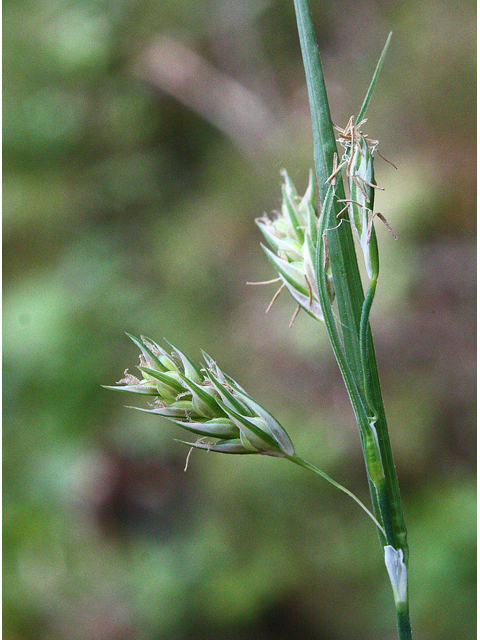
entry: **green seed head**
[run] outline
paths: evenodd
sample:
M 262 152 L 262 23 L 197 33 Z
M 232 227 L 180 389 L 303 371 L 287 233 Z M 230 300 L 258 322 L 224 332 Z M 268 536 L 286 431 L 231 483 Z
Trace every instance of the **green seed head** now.
M 140 379 L 126 372 L 116 387 L 106 387 L 155 397 L 149 409 L 133 407 L 146 412 L 159 415 L 189 431 L 200 436 L 196 443 L 186 443 L 194 447 L 228 453 L 257 453 L 277 456 L 294 455 L 294 449 L 289 437 L 281 425 L 231 378 L 222 372 L 210 356 L 204 353 L 205 368 L 201 368 L 171 344 L 172 352 L 171 356 L 150 339 L 130 337 L 140 350 L 140 364 L 138 368 L 144 379 Z

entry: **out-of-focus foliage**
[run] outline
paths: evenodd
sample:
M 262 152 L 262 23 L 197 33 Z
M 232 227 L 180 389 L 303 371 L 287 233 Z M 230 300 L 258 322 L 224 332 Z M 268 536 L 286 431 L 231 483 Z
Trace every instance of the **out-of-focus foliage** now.
M 286 167 L 301 190 L 306 184 L 312 153 L 308 105 L 292 4 L 289 0 L 222 0 L 154 2 L 150 0 L 11 0 L 4 3 L 4 635 L 14 640 L 138 640 L 214 638 L 395 638 L 393 604 L 372 524 L 352 502 L 285 461 L 194 452 L 184 474 L 185 449 L 171 440 L 180 434 L 158 418 L 125 410 L 121 397 L 101 389 L 138 363 L 136 352 L 123 331 L 168 339 L 197 360 L 201 347 L 285 424 L 299 452 L 367 499 L 366 483 L 353 416 L 321 325 L 301 314 L 290 331 L 286 329 L 294 306 L 285 293 L 266 317 L 263 313 L 275 289 L 246 287 L 245 282 L 274 277 L 261 251 L 253 219 L 280 205 L 280 167 Z M 377 180 L 386 190 L 376 203 L 401 238 L 396 242 L 379 226 L 382 268 L 373 314 L 374 333 L 411 544 L 412 618 L 415 635 L 427 640 L 473 636 L 474 456 L 474 4 L 452 0 L 386 3 L 311 2 L 335 121 L 342 125 L 358 110 L 388 31 L 395 33 L 364 127 L 399 171 L 377 159 Z

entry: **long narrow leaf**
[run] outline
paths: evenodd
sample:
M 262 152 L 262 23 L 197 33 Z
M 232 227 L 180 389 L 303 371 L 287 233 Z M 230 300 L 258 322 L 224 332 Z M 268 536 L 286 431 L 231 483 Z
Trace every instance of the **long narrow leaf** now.
M 323 201 L 327 188 L 326 181 L 332 171 L 333 161 L 333 155 L 336 150 L 336 144 L 322 67 L 315 36 L 313 24 L 307 0 L 294 0 L 301 48 L 305 71 L 312 121 L 314 155 L 320 199 Z
M 372 96 L 374 88 L 380 72 L 389 45 L 391 40 L 392 32 L 390 32 L 378 62 L 371 82 L 359 113 L 356 120 L 357 125 L 363 118 Z
M 304 65 L 311 112 L 314 150 L 314 159 L 320 197 L 323 204 L 328 188 L 326 182 L 333 170 L 333 157 L 337 149 L 323 73 L 308 2 L 308 0 L 294 0 L 300 41 Z M 362 385 L 363 379 L 358 336 L 363 298 L 363 292 L 351 229 L 349 223 L 340 225 L 331 239 L 332 246 L 328 247 L 338 308 L 338 312 L 346 356 L 358 384 Z M 339 199 L 346 199 L 342 181 L 337 181 L 336 194 Z M 341 211 L 341 205 L 335 205 L 335 216 Z M 337 221 L 331 226 L 336 226 Z

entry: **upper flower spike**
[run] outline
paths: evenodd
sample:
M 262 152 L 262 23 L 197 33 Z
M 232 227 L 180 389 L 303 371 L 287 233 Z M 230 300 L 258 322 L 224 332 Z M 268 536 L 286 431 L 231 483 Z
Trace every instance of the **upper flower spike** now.
M 282 201 L 281 211 L 273 221 L 265 216 L 255 220 L 271 248 L 261 246 L 278 272 L 280 278 L 300 307 L 316 319 L 323 321 L 323 315 L 319 301 L 318 289 L 315 274 L 315 260 L 319 220 L 315 207 L 315 194 L 313 174 L 310 170 L 308 187 L 303 197 L 299 196 L 286 170 L 283 170 Z M 334 298 L 333 282 L 329 265 L 327 265 L 327 276 L 330 298 Z

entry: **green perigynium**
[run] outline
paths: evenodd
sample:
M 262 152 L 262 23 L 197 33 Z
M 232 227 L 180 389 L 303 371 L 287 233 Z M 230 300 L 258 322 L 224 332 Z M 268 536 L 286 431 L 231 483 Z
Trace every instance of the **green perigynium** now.
M 323 313 L 320 305 L 318 289 L 315 273 L 315 255 L 318 231 L 319 219 L 315 206 L 315 193 L 313 173 L 310 171 L 308 187 L 303 197 L 299 196 L 286 170 L 283 170 L 284 184 L 282 188 L 282 199 L 281 212 L 272 220 L 265 216 L 255 220 L 271 248 L 261 246 L 276 269 L 283 284 L 288 290 L 300 307 L 316 319 L 323 321 Z M 330 300 L 334 298 L 333 282 L 328 264 L 326 269 Z
M 168 352 L 152 340 L 145 338 L 139 339 L 129 336 L 141 351 L 138 369 L 142 376 L 141 380 L 125 371 L 125 377 L 115 385 L 106 388 L 155 397 L 150 409 L 134 408 L 164 417 L 182 428 L 199 436 L 196 442 L 186 444 L 197 448 L 233 454 L 261 454 L 290 457 L 295 455 L 294 447 L 287 433 L 277 420 L 259 404 L 236 382 L 221 370 L 211 357 L 203 353 L 205 367 L 200 367 L 178 349 L 170 345 L 172 352 Z

